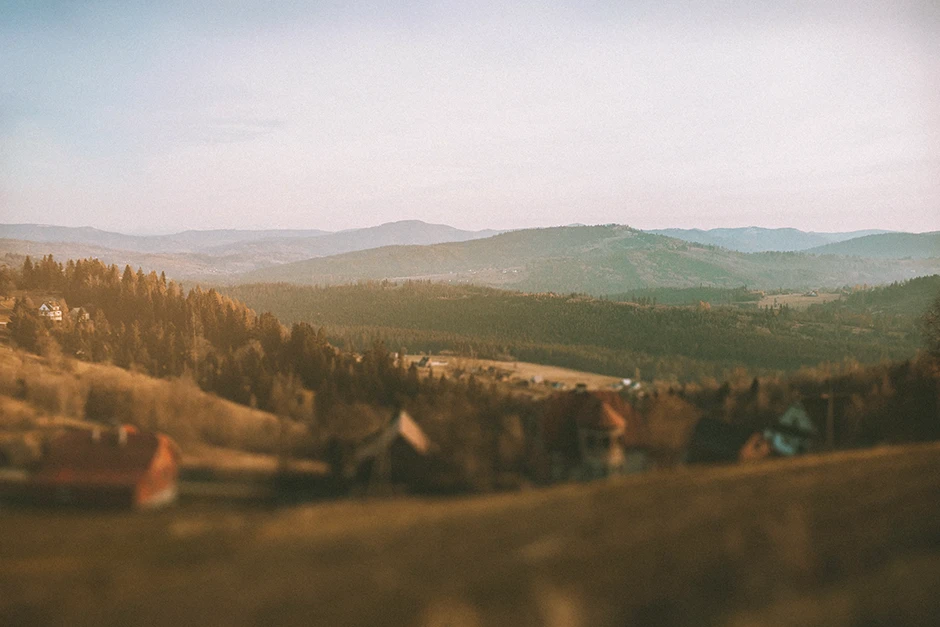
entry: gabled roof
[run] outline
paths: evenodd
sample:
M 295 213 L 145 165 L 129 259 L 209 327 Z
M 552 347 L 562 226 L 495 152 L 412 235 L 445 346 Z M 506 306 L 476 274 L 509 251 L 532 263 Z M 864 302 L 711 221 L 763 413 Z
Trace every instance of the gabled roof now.
M 401 411 L 387 426 L 363 442 L 357 449 L 355 453 L 355 461 L 358 463 L 378 455 L 387 449 L 396 439 L 401 438 L 406 442 L 417 452 L 423 455 L 428 453 L 430 446 L 428 438 L 407 412 Z
M 770 428 L 773 430 L 800 437 L 811 438 L 817 435 L 818 431 L 813 421 L 808 414 L 804 406 L 800 401 L 790 406 L 781 416 L 778 420 L 776 425 Z
M 629 402 L 613 391 L 586 391 L 576 390 L 555 395 L 547 401 L 543 422 L 543 433 L 546 446 L 551 450 L 566 450 L 574 456 L 577 448 L 577 429 L 587 429 L 601 431 L 620 432 L 623 445 L 630 447 L 640 447 L 645 445 L 647 441 L 645 424 Z

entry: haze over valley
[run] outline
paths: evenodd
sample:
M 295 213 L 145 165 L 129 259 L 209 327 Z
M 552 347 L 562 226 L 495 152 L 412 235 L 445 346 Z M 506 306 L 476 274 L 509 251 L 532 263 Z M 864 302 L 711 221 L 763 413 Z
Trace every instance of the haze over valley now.
M 840 287 L 848 285 L 885 283 L 940 272 L 940 233 L 805 233 L 793 229 L 781 230 L 745 228 L 681 234 L 680 239 L 615 225 L 558 227 L 507 232 L 468 231 L 411 220 L 334 233 L 302 231 L 189 231 L 171 235 L 131 236 L 89 229 L 28 225 L 0 225 L 0 254 L 43 256 L 50 253 L 59 258 L 96 257 L 108 263 L 164 271 L 172 278 L 213 283 L 284 282 L 315 285 L 386 279 L 426 279 L 477 284 L 530 291 L 581 291 L 599 295 L 646 287 L 736 286 L 745 285 L 760 289 Z M 815 246 L 821 240 L 837 243 Z

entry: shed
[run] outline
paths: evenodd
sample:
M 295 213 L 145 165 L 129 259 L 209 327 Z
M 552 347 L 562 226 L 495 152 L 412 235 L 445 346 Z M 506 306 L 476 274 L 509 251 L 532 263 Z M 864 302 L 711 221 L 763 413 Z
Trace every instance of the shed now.
M 400 411 L 389 424 L 362 442 L 356 449 L 353 457 L 357 482 L 368 484 L 400 484 L 415 485 L 426 480 L 429 469 L 429 456 L 432 446 L 428 438 L 406 411 Z
M 173 502 L 178 494 L 180 450 L 173 440 L 163 434 L 141 431 L 131 426 L 125 425 L 109 429 L 70 429 L 47 442 L 45 452 L 38 468 L 25 487 L 27 498 L 40 502 L 146 508 L 158 507 Z

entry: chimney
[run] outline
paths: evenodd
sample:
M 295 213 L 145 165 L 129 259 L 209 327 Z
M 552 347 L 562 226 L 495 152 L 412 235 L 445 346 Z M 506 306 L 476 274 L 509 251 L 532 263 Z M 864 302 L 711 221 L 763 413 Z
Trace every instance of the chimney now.
M 101 443 L 101 429 L 98 427 L 94 427 L 91 434 L 93 443 Z
M 118 444 L 121 446 L 125 446 L 127 443 L 127 430 L 123 425 L 118 427 Z

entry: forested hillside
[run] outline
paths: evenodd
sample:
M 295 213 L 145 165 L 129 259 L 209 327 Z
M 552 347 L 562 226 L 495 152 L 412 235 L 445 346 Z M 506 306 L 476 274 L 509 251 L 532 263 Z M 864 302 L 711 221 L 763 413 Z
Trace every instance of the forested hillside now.
M 647 231 L 691 242 L 713 245 L 742 252 L 799 251 L 835 242 L 839 242 L 868 235 L 886 232 L 873 230 L 846 232 L 807 232 L 792 228 L 738 227 L 740 228 L 688 229 L 672 228 Z
M 52 356 L 62 353 L 90 361 L 102 361 L 161 377 L 189 376 L 203 389 L 236 402 L 308 422 L 320 444 L 331 438 L 361 438 L 387 421 L 394 409 L 404 407 L 412 411 L 449 463 L 436 477 L 447 485 L 483 487 L 498 473 L 519 469 L 519 449 L 496 458 L 491 455 L 499 438 L 520 432 L 519 421 L 534 410 L 533 404 L 471 381 L 419 378 L 417 370 L 394 358 L 382 344 L 374 344 L 357 354 L 334 349 L 320 329 L 299 321 L 286 330 L 270 312 L 259 315 L 238 302 L 210 290 L 193 289 L 187 293 L 161 275 L 107 266 L 96 260 L 70 261 L 64 265 L 49 256 L 34 264 L 28 257 L 21 269 L 0 268 L 0 288 L 56 295 L 65 312 L 61 323 L 38 317 L 38 303 L 18 297 L 8 326 L 10 338 L 20 348 Z M 297 406 L 302 391 L 312 392 L 315 399 L 312 414 Z M 87 320 L 80 314 L 83 309 L 91 315 Z
M 857 257 L 902 259 L 909 258 L 920 259 L 940 257 L 940 231 L 925 233 L 896 233 L 876 234 L 812 248 L 805 252 L 815 254 L 849 256 Z
M 686 379 L 721 375 L 741 366 L 758 371 L 790 370 L 823 362 L 850 359 L 867 362 L 911 357 L 921 342 L 913 318 L 876 321 L 845 311 L 796 312 L 786 307 L 758 310 L 704 306 L 682 307 L 655 307 L 592 298 L 584 295 L 528 294 L 471 286 L 451 286 L 426 282 L 374 283 L 316 288 L 271 283 L 227 288 L 225 292 L 259 310 L 270 310 L 283 320 L 324 326 L 331 341 L 356 349 L 379 337 L 392 346 L 405 346 L 410 351 L 451 349 L 483 356 L 511 355 L 517 359 L 570 367 L 629 377 L 639 367 L 645 376 Z
M 731 288 L 743 286 L 761 289 L 838 287 L 863 283 L 877 284 L 940 272 L 940 259 L 876 260 L 846 257 L 824 257 L 794 253 L 740 253 L 711 246 L 694 244 L 617 225 L 522 230 L 474 241 L 426 246 L 393 246 L 315 259 L 248 272 L 239 278 L 239 282 L 288 282 L 307 285 L 348 283 L 360 280 L 434 279 L 438 281 L 461 282 L 531 291 L 584 292 L 601 295 L 651 287 L 691 287 L 700 285 Z
M 386 422 L 396 407 L 410 411 L 440 451 L 441 465 L 433 475 L 436 489 L 489 489 L 512 477 L 524 477 L 531 432 L 541 408 L 521 387 L 481 383 L 465 370 L 451 378 L 423 376 L 375 339 L 386 339 L 392 348 L 434 344 L 471 352 L 512 355 L 519 359 L 632 376 L 641 368 L 643 380 L 660 379 L 637 406 L 651 430 L 650 445 L 658 464 L 676 463 L 693 422 L 705 413 L 760 429 L 772 422 L 792 401 L 839 394 L 837 446 L 858 446 L 886 440 L 907 441 L 937 438 L 937 367 L 929 356 L 908 360 L 921 342 L 906 316 L 868 318 L 872 314 L 833 310 L 799 315 L 785 307 L 759 310 L 710 307 L 656 307 L 600 300 L 581 295 L 521 294 L 484 288 L 423 283 L 354 285 L 337 288 L 310 288 L 267 285 L 236 288 L 263 307 L 282 308 L 289 330 L 272 313 L 257 314 L 240 302 L 211 290 L 194 289 L 187 292 L 161 275 L 108 266 L 94 259 L 60 263 L 48 256 L 35 264 L 28 258 L 20 268 L 0 267 L 0 296 L 17 295 L 7 333 L 17 347 L 39 353 L 67 370 L 69 358 L 106 362 L 156 376 L 189 379 L 206 391 L 307 424 L 320 456 L 335 442 L 360 439 Z M 121 395 L 91 390 L 84 406 L 94 405 L 93 419 L 120 416 Z M 57 298 L 64 314 L 61 323 L 40 317 L 30 294 L 42 299 Z M 771 370 L 795 368 L 827 359 L 843 363 L 780 376 Z M 11 384 L 15 394 L 28 397 L 34 381 Z M 857 362 L 893 360 L 866 368 Z M 357 352 L 337 350 L 334 341 Z M 318 328 L 321 320 L 342 321 Z

